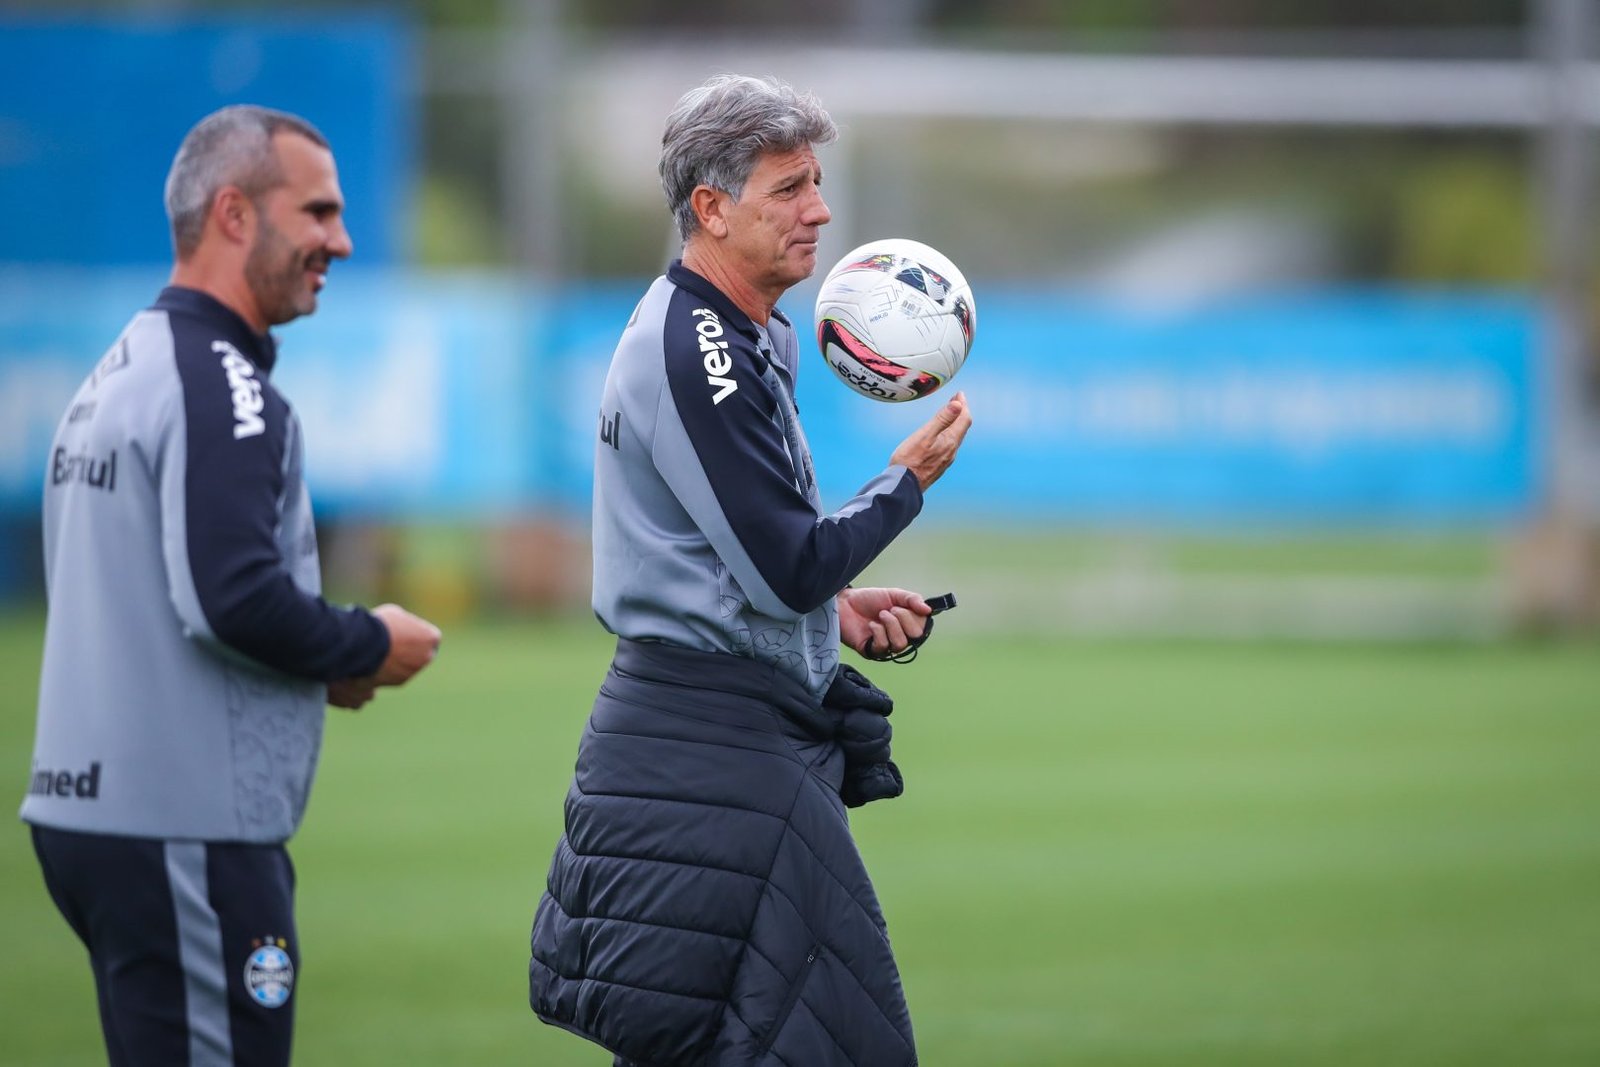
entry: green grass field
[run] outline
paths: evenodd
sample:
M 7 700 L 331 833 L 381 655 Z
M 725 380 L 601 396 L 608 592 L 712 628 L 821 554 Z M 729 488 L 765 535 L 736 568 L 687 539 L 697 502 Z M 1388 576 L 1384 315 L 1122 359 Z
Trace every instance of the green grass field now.
M 908 793 L 853 816 L 894 936 L 925 1065 L 991 1065 L 1590 1065 L 1600 1062 L 1600 655 L 1591 647 L 1548 645 L 1395 646 L 1193 643 L 1094 643 L 963 635 L 958 612 L 918 663 L 870 672 L 897 697 L 895 745 Z M 436 668 L 357 715 L 334 712 L 307 824 L 295 843 L 303 948 L 296 1061 L 299 1065 L 607 1065 L 600 1050 L 538 1023 L 526 1009 L 526 940 L 584 715 L 610 650 L 598 627 L 589 622 L 460 626 L 450 632 Z M 6 1021 L 0 1064 L 48 1067 L 102 1062 L 84 956 L 44 894 L 21 824 L 0 838 L 0 998 Z M 37 616 L 0 618 L 1 744 L 15 801 L 26 785 L 40 634 Z

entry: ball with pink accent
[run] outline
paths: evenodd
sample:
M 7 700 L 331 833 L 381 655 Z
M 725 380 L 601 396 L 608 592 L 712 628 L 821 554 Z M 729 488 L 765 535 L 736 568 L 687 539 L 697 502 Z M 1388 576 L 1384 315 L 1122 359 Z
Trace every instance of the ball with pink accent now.
M 970 285 L 951 259 L 926 244 L 903 238 L 888 238 L 870 241 L 846 254 L 825 276 L 818 293 L 815 313 L 819 346 L 827 365 L 842 382 L 861 395 L 887 402 L 909 401 L 933 393 L 957 374 L 969 353 L 976 330 L 976 306 Z

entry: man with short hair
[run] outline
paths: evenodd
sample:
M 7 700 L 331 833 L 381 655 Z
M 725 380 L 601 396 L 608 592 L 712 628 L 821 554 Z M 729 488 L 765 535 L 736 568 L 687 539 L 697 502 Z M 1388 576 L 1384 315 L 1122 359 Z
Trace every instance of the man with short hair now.
M 885 659 L 922 643 L 933 611 L 920 595 L 901 589 L 853 589 L 849 583 L 919 514 L 925 492 L 951 464 L 972 420 L 960 392 L 892 452 L 888 465 L 839 510 L 824 512 L 794 400 L 799 338 L 776 301 L 816 269 L 819 233 L 829 218 L 815 146 L 834 139 L 834 124 L 815 98 L 774 80 L 724 74 L 685 94 L 667 120 L 659 170 L 684 243 L 682 258 L 649 288 L 622 334 L 602 392 L 593 507 L 594 611 L 619 642 L 582 739 L 561 837 L 533 926 L 529 1000 L 539 1017 L 607 1047 L 619 1065 L 722 1067 L 749 1065 L 910 1067 L 917 1062 L 907 1007 L 877 899 L 849 831 L 845 808 L 900 793 L 902 780 L 888 753 L 888 696 L 839 660 L 841 642 L 870 659 Z
M 326 139 L 304 119 L 264 108 L 236 105 L 207 116 L 184 139 L 167 179 L 166 200 L 176 257 L 169 285 L 150 308 L 137 314 L 77 391 L 51 443 L 43 507 L 48 612 L 32 773 L 20 816 L 29 824 L 46 885 L 56 905 L 89 951 L 111 1065 L 283 1065 L 290 1059 L 299 950 L 293 910 L 294 874 L 285 844 L 302 819 L 320 746 L 325 703 L 357 709 L 381 686 L 401 685 L 432 661 L 440 642 L 437 627 L 397 606 L 339 608 L 323 599 L 298 418 L 270 380 L 277 353 L 269 328 L 314 311 L 331 263 L 352 253 L 334 161 Z

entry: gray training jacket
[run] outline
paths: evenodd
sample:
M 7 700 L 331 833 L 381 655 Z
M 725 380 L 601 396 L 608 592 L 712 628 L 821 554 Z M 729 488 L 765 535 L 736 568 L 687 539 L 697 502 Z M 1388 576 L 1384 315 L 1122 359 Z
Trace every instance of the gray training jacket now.
M 134 836 L 269 843 L 287 840 L 301 821 L 321 744 L 327 680 L 372 674 L 388 654 L 388 631 L 366 610 L 335 608 L 321 598 L 318 558 L 297 417 L 269 381 L 276 345 L 210 296 L 189 289 L 167 288 L 152 308 L 138 314 L 79 389 L 58 427 L 47 463 L 43 519 L 48 616 L 33 763 L 21 817 L 38 826 Z
M 922 489 L 909 469 L 893 464 L 872 479 L 843 507 L 824 515 L 793 397 L 798 354 L 795 332 L 780 312 L 760 327 L 706 280 L 676 261 L 646 292 L 618 343 L 604 387 L 599 422 L 593 504 L 593 609 L 605 628 L 621 637 L 751 658 L 773 665 L 820 698 L 838 669 L 840 641 L 835 596 L 914 520 L 922 505 Z

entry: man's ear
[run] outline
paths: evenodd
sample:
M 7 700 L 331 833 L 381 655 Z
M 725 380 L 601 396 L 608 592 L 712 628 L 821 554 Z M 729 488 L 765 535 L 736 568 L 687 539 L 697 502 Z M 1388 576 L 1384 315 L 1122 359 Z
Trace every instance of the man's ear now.
M 237 186 L 228 185 L 219 190 L 213 200 L 209 219 L 223 237 L 231 242 L 248 244 L 252 240 L 255 226 L 255 205 Z
M 706 185 L 699 185 L 691 192 L 691 206 L 702 230 L 710 236 L 717 238 L 725 238 L 730 230 L 724 213 L 729 201 L 725 194 Z

